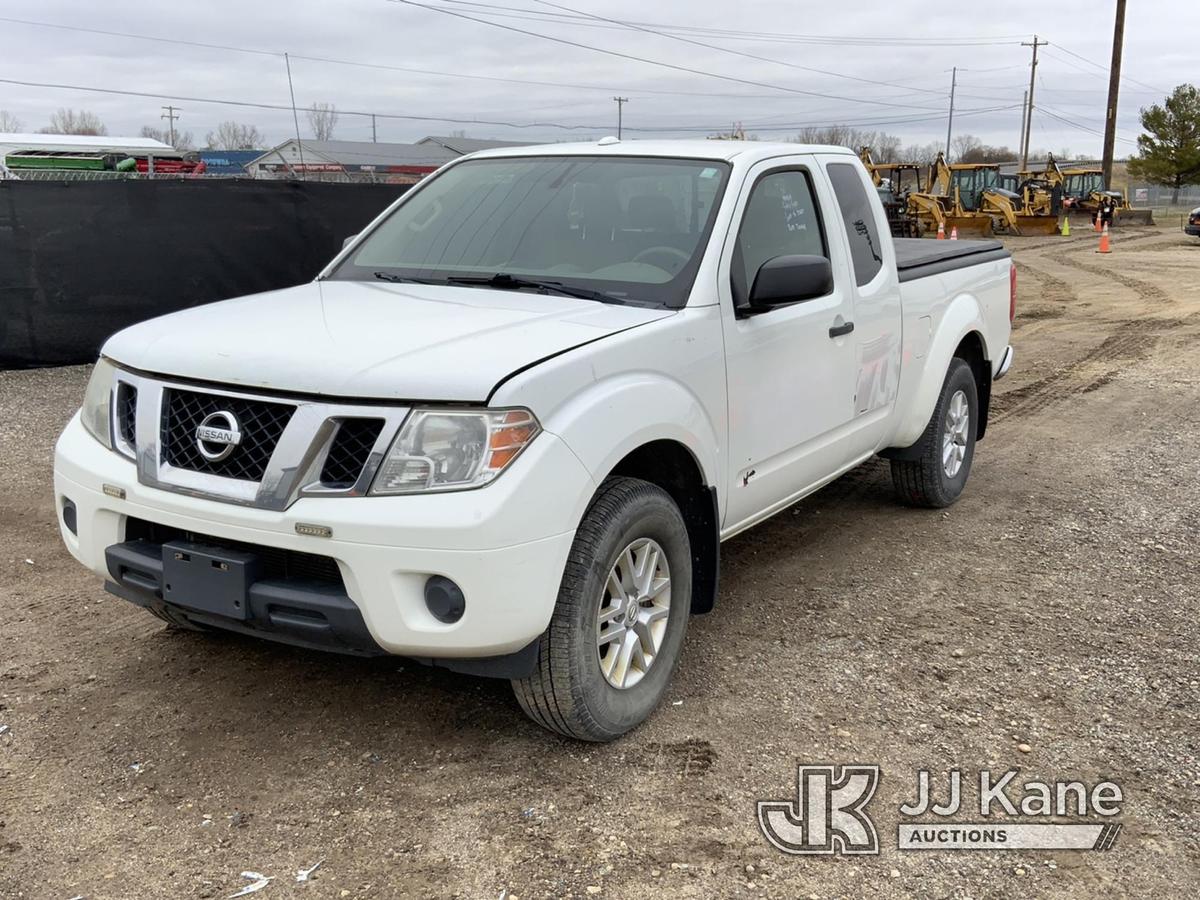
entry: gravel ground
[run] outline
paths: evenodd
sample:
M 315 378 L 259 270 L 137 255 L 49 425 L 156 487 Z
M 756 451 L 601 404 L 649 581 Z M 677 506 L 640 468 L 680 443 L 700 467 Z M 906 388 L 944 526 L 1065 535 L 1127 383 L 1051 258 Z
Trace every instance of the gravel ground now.
M 693 621 L 678 674 L 663 707 L 647 725 L 612 746 L 583 746 L 544 733 L 523 718 L 503 683 L 464 678 L 401 660 L 349 660 L 235 638 L 179 633 L 109 595 L 61 549 L 50 494 L 52 441 L 83 395 L 86 367 L 0 374 L 0 575 L 0 836 L 0 896 L 28 898 L 227 897 L 246 884 L 244 869 L 276 878 L 258 897 L 650 898 L 773 897 L 1196 896 L 1200 891 L 1200 839 L 1196 540 L 1200 533 L 1200 243 L 1162 227 L 1119 231 L 1110 258 L 1093 254 L 1094 237 L 1012 239 L 1021 275 L 1015 370 L 1002 384 L 965 498 L 948 512 L 909 511 L 892 503 L 886 466 L 872 462 L 725 547 L 719 608 Z M 894 847 L 899 804 L 913 798 L 914 771 L 957 768 L 972 782 L 980 768 L 1121 784 L 1123 832 L 1110 852 L 900 852 Z M 880 764 L 884 775 L 871 807 L 884 847 L 879 857 L 801 858 L 777 853 L 756 830 L 755 800 L 794 798 L 796 761 Z M 321 861 L 310 882 L 296 883 L 295 872 Z

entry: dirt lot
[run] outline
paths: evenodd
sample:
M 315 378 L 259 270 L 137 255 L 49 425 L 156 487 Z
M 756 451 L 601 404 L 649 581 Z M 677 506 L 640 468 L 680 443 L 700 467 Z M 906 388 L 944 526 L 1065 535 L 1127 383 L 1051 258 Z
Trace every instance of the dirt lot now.
M 1092 234 L 1013 240 L 1022 282 L 1015 371 L 1002 384 L 966 497 L 948 512 L 908 511 L 892 503 L 886 466 L 873 462 L 726 546 L 719 609 L 693 621 L 681 666 L 663 709 L 643 728 L 612 746 L 581 746 L 546 734 L 522 718 L 505 684 L 454 676 L 401 660 L 363 661 L 167 630 L 135 607 L 111 597 L 60 548 L 50 495 L 51 443 L 83 395 L 85 368 L 0 374 L 0 574 L 0 772 L 0 897 L 227 897 L 244 884 L 242 869 L 276 877 L 258 897 L 785 897 L 1196 896 L 1200 891 L 1200 761 L 1197 543 L 1200 527 L 1200 242 L 1167 228 L 1119 231 L 1112 257 L 1096 256 Z M 897 805 L 912 798 L 915 769 L 1019 769 L 1038 778 L 1114 779 L 1124 788 L 1123 831 L 1111 852 L 897 852 Z M 871 808 L 884 846 L 878 858 L 797 858 L 774 851 L 755 828 L 755 800 L 795 798 L 795 761 L 880 764 L 884 776 Z M 295 870 L 321 862 L 312 882 L 296 884 Z

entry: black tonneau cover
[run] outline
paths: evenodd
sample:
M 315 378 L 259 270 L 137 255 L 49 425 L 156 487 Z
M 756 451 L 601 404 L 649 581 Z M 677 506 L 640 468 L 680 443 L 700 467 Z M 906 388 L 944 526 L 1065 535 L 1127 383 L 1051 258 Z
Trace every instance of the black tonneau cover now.
M 992 240 L 937 240 L 910 238 L 895 238 L 894 242 L 899 280 L 903 282 L 944 272 L 967 267 L 979 263 L 1007 258 L 1011 255 L 1000 242 Z

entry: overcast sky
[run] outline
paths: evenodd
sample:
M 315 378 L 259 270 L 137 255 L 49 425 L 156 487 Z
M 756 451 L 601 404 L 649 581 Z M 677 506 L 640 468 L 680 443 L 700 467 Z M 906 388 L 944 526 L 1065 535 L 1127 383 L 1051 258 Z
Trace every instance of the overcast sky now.
M 376 112 L 379 141 L 403 141 L 460 129 L 472 136 L 537 140 L 596 138 L 616 131 L 616 95 L 625 96 L 626 137 L 705 135 L 738 121 L 760 138 L 793 136 L 798 125 L 843 123 L 890 131 L 910 142 L 944 141 L 951 66 L 960 67 L 955 130 L 1016 147 L 1022 94 L 1028 84 L 1031 33 L 1051 43 L 1040 51 L 1033 146 L 1099 155 L 1115 0 L 1057 5 L 1038 0 L 857 3 L 798 0 L 668 0 L 655 4 L 625 0 L 477 0 L 413 0 L 460 17 L 392 0 L 276 0 L 191 2 L 62 0 L 0 1 L 0 17 L 242 48 L 220 49 L 0 21 L 0 79 L 69 85 L 76 88 L 29 87 L 0 82 L 0 108 L 16 115 L 30 131 L 42 128 L 57 106 L 97 112 L 112 135 L 135 134 L 144 125 L 160 126 L 161 103 L 182 107 L 178 128 L 200 140 L 223 119 L 255 124 L 273 144 L 294 134 L 283 51 L 290 52 L 297 105 L 328 101 L 344 111 Z M 1200 32 L 1200 4 L 1178 0 L 1132 0 L 1128 14 L 1117 154 L 1127 155 L 1138 132 L 1137 112 L 1195 72 Z M 370 141 L 371 118 L 342 113 L 335 137 Z M 625 58 L 506 29 L 518 29 L 641 59 Z M 79 87 L 140 92 L 154 97 L 88 92 Z M 200 100 L 237 101 L 283 108 L 235 107 Z M 422 116 L 470 121 L 424 121 L 384 116 Z M 616 23 L 673 34 L 676 39 Z

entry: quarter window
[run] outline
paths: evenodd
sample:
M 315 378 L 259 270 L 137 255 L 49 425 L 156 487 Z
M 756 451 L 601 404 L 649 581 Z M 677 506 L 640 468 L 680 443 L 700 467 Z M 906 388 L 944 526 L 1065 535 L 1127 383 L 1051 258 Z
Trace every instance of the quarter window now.
M 882 247 L 873 208 L 870 203 L 858 170 L 852 164 L 836 163 L 828 165 L 828 172 L 843 218 L 856 277 L 856 284 L 861 286 L 871 281 L 882 267 Z

